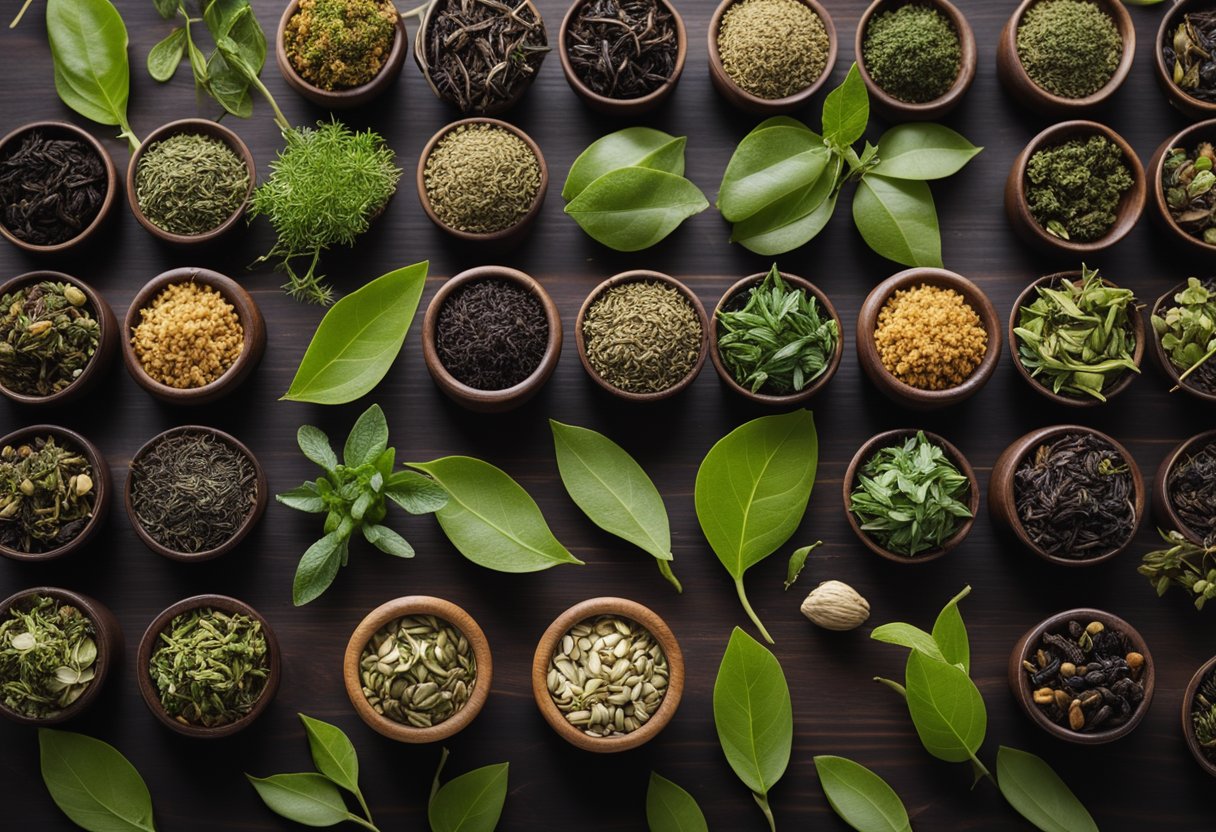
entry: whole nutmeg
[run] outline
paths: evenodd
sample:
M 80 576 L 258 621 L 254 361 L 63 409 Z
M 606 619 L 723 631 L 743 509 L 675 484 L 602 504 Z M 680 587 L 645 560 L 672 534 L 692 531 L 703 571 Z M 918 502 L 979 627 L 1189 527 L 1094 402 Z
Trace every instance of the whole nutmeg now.
M 850 586 L 840 581 L 831 580 L 821 583 L 806 597 L 801 606 L 801 611 L 806 618 L 823 628 L 836 631 L 847 631 L 858 627 L 868 619 L 870 612 L 870 607 L 866 599 Z

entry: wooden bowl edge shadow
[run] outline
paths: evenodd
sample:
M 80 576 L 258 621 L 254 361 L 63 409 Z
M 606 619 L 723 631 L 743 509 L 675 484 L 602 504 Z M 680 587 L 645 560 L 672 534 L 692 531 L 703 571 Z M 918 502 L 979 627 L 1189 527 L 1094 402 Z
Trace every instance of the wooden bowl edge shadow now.
M 1204 754 L 1196 736 L 1191 716 L 1192 706 L 1201 684 L 1208 675 L 1216 671 L 1216 655 L 1204 662 L 1192 677 L 1185 690 L 1181 705 L 1183 734 L 1188 748 L 1201 768 L 1211 776 L 1216 777 L 1216 759 L 1211 759 Z

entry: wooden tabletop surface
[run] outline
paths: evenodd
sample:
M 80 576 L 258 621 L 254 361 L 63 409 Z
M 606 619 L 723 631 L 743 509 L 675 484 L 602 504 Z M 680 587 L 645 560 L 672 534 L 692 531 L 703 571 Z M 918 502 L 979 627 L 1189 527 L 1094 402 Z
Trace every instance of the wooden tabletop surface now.
M 249 266 L 273 242 L 264 221 L 210 251 L 163 247 L 137 225 L 124 203 L 101 241 L 73 254 L 37 258 L 0 246 L 0 277 L 44 267 L 66 271 L 96 286 L 121 316 L 143 283 L 173 266 L 206 266 L 234 276 L 251 290 L 266 318 L 270 342 L 262 365 L 238 393 L 215 405 L 191 411 L 158 405 L 116 365 L 103 388 L 82 402 L 52 412 L 0 404 L 0 432 L 44 420 L 75 428 L 100 445 L 120 485 L 133 452 L 159 430 L 190 422 L 221 427 L 248 443 L 266 468 L 274 492 L 316 475 L 294 444 L 296 426 L 315 423 L 338 438 L 371 402 L 384 406 L 399 461 L 423 461 L 449 454 L 480 456 L 511 473 L 534 495 L 558 538 L 586 563 L 523 576 L 488 572 L 459 556 L 430 517 L 392 516 L 419 556 L 402 562 L 359 543 L 329 592 L 306 608 L 293 608 L 289 589 L 299 555 L 318 534 L 318 519 L 272 504 L 261 524 L 233 554 L 194 566 L 163 560 L 139 543 L 116 499 L 100 542 L 70 559 L 48 564 L 0 563 L 0 595 L 43 583 L 83 591 L 110 605 L 124 628 L 128 649 L 123 665 L 89 713 L 69 727 L 115 743 L 141 771 L 153 793 L 158 829 L 172 831 L 298 829 L 268 812 L 242 777 L 311 769 L 298 711 L 339 724 L 359 748 L 364 789 L 382 831 L 425 829 L 425 801 L 440 748 L 401 746 L 376 735 L 357 718 L 342 688 L 341 661 L 347 638 L 365 613 L 394 596 L 421 593 L 447 598 L 466 608 L 488 633 L 495 664 L 493 692 L 479 719 L 450 743 L 449 776 L 495 761 L 512 763 L 502 832 L 643 830 L 646 779 L 653 768 L 693 793 L 715 830 L 762 830 L 764 820 L 718 748 L 711 707 L 714 675 L 733 625 L 749 627 L 729 579 L 700 534 L 691 499 L 697 465 L 714 440 L 762 412 L 725 390 L 708 364 L 689 391 L 657 407 L 615 403 L 584 376 L 571 329 L 580 303 L 598 282 L 626 268 L 653 268 L 685 279 L 709 308 L 738 277 L 767 269 L 770 262 L 728 243 L 728 227 L 711 208 L 650 251 L 625 255 L 599 247 L 562 214 L 561 183 L 576 155 L 597 136 L 628 125 L 590 113 L 568 88 L 554 54 L 523 101 L 507 117 L 537 139 L 554 174 L 549 199 L 528 240 L 510 255 L 493 254 L 447 240 L 426 219 L 416 197 L 412 172 L 427 138 L 458 115 L 436 100 L 411 61 L 390 94 L 342 118 L 383 133 L 407 173 L 386 213 L 352 250 L 331 251 L 323 265 L 341 293 L 397 267 L 429 258 L 430 276 L 415 325 L 388 377 L 365 400 L 338 408 L 278 402 L 323 311 L 282 295 L 279 274 Z M 846 352 L 840 372 L 812 405 L 821 441 L 818 479 L 805 520 L 789 544 L 746 575 L 750 598 L 773 635 L 794 699 L 793 761 L 770 798 L 781 829 L 841 829 L 815 779 L 813 754 L 844 754 L 876 770 L 901 794 L 917 830 L 999 830 L 1028 828 L 988 782 L 972 788 L 969 767 L 938 762 L 921 747 L 903 704 L 870 677 L 900 675 L 905 651 L 870 641 L 867 626 L 845 635 L 815 629 L 797 611 L 805 592 L 824 579 L 846 580 L 871 601 L 871 625 L 901 619 L 928 628 L 941 605 L 968 583 L 974 590 L 963 606 L 974 652 L 972 672 L 989 710 L 988 734 L 981 756 L 991 766 L 1000 743 L 1046 757 L 1106 829 L 1211 830 L 1213 782 L 1189 757 L 1180 729 L 1180 703 L 1187 680 L 1216 650 L 1215 610 L 1201 615 L 1175 592 L 1160 601 L 1135 568 L 1156 537 L 1148 521 L 1127 554 L 1094 569 L 1055 569 L 994 534 L 985 505 L 966 544 L 933 564 L 906 566 L 879 560 L 853 537 L 844 518 L 840 480 L 855 449 L 876 431 L 920 426 L 948 437 L 969 457 L 985 489 L 992 464 L 1004 446 L 1031 428 L 1073 420 L 1105 430 L 1128 446 L 1148 478 L 1174 444 L 1213 425 L 1213 411 L 1168 389 L 1152 361 L 1127 393 L 1106 406 L 1076 412 L 1048 405 L 1018 378 L 1007 354 L 986 389 L 963 405 L 930 415 L 906 412 L 882 399 L 859 371 L 853 344 L 856 315 L 866 292 L 900 267 L 871 253 L 852 226 L 847 195 L 823 235 L 779 264 L 825 289 L 845 321 Z M 599 594 L 625 596 L 651 606 L 672 625 L 687 658 L 688 684 L 676 719 L 653 743 L 621 756 L 588 755 L 567 745 L 544 723 L 532 700 L 528 670 L 537 638 L 562 609 Z M 253 728 L 234 738 L 209 743 L 173 735 L 150 716 L 138 694 L 133 648 L 157 612 L 185 596 L 222 592 L 250 602 L 270 619 L 283 646 L 285 678 L 276 702 Z M 523 409 L 501 417 L 470 414 L 443 400 L 424 368 L 419 340 L 422 310 L 445 278 L 486 262 L 518 267 L 541 280 L 564 316 L 566 350 L 548 387 Z M 1084 749 L 1051 739 L 1018 711 L 1005 679 L 1008 652 L 1023 630 L 1056 611 L 1081 605 L 1106 609 L 1132 622 L 1148 639 L 1157 668 L 1157 690 L 1147 718 L 1133 734 L 1111 746 Z M 977 282 L 1006 317 L 1018 292 L 1035 277 L 1081 264 L 1034 255 L 1013 237 L 1000 200 L 1013 156 L 1048 122 L 1016 106 L 995 79 L 995 43 L 1013 0 L 962 0 L 982 56 L 975 85 L 947 123 L 986 149 L 960 175 L 932 185 L 941 218 L 945 265 Z M 558 478 L 547 421 L 549 417 L 603 431 L 624 445 L 650 472 L 668 503 L 683 595 L 676 595 L 646 555 L 595 529 L 568 499 Z M 666 106 L 643 122 L 688 138 L 688 175 L 712 199 L 734 145 L 759 119 L 732 110 L 710 87 L 705 48 L 711 0 L 683 0 L 690 45 L 685 77 Z M 70 119 L 103 138 L 122 172 L 129 155 L 114 133 L 68 112 L 55 95 L 40 2 L 18 29 L 0 31 L 0 133 L 37 118 Z M 170 30 L 147 0 L 118 0 L 131 37 L 131 122 L 140 136 L 172 118 L 216 115 L 210 100 L 196 102 L 187 66 L 161 87 L 145 73 L 145 53 Z M 1143 160 L 1187 122 L 1168 107 L 1151 74 L 1152 48 L 1162 8 L 1130 8 L 1139 37 L 1133 73 L 1101 118 L 1129 140 Z M 1189 259 L 1146 218 L 1125 241 L 1089 262 L 1146 301 L 1212 264 Z M 40 782 L 35 731 L 0 723 L 0 784 L 6 829 L 70 830 Z M 259 99 L 251 120 L 225 120 L 251 145 L 262 179 L 281 142 L 268 109 Z M 842 45 L 831 86 L 847 71 L 862 0 L 829 3 Z M 293 124 L 328 117 L 287 89 L 271 59 L 263 76 Z M 789 550 L 823 538 L 797 587 L 781 591 Z M 272 38 L 282 5 L 253 0 L 260 20 Z M 538 0 L 554 43 L 564 0 Z M 820 95 L 802 115 L 817 128 Z

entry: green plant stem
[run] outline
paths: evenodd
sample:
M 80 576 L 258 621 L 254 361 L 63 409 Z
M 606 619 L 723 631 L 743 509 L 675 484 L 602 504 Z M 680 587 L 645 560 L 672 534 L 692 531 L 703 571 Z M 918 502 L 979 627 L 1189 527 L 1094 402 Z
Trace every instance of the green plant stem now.
M 1208 353 L 1179 376 L 1179 384 L 1174 386 L 1170 392 L 1176 392 L 1181 386 L 1181 382 L 1185 381 L 1193 372 L 1204 364 L 1216 354 L 1216 347 L 1213 347 Z
M 767 795 L 761 795 L 753 792 L 753 796 L 768 822 L 771 832 L 776 832 L 775 820 L 768 802 Z
M 678 593 L 682 593 L 682 586 L 680 582 L 673 573 L 668 561 L 662 560 L 657 560 L 658 568 L 665 579 L 672 584 Z
M 427 1 L 414 8 L 405 12 L 400 13 L 400 17 L 404 20 L 416 17 L 421 18 L 426 14 L 432 4 L 432 0 Z M 27 0 L 27 5 L 29 1 Z
M 356 790 L 354 794 L 360 806 L 362 811 L 369 822 L 369 826 L 372 819 L 372 815 L 369 807 L 365 799 L 360 791 Z M 376 827 L 372 826 L 370 827 L 374 829 Z
M 9 29 L 15 28 L 19 24 L 32 2 L 32 0 L 25 0 L 17 14 L 10 24 Z
M 775 644 L 774 640 L 768 632 L 751 606 L 746 594 L 742 576 L 735 581 L 737 593 L 740 600 L 746 612 L 761 634 L 769 644 Z
M 874 676 L 873 680 L 889 688 L 901 696 L 906 699 L 907 694 L 906 689 L 903 685 L 893 680 L 884 677 Z
M 357 824 L 373 832 L 381 832 L 373 823 L 358 816 L 352 813 L 348 813 L 347 820 Z
M 981 779 L 986 778 L 995 783 L 995 780 L 985 765 L 972 753 L 970 757 L 976 776 L 973 787 L 978 784 Z
M 274 114 L 274 120 L 284 134 L 292 129 L 292 126 L 280 109 L 275 100 L 258 75 L 248 74 L 248 79 L 268 102 L 272 109 Z

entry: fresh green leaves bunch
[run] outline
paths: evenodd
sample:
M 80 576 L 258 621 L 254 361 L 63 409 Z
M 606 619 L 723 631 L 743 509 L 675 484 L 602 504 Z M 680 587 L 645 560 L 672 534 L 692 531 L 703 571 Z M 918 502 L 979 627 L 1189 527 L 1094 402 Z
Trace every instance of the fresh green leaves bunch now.
M 702 192 L 684 176 L 686 137 L 677 138 L 652 128 L 633 127 L 604 136 L 588 147 L 575 161 L 567 177 L 562 194 L 567 203 L 565 210 L 589 236 L 604 245 L 619 251 L 637 251 L 651 247 L 669 235 L 686 219 L 707 209 L 709 204 Z
M 82 734 L 40 727 L 38 731 L 41 775 L 53 801 L 74 824 L 89 832 L 155 832 L 151 796 L 143 779 L 126 757 L 107 743 Z
M 321 595 L 333 581 L 339 568 L 348 563 L 350 538 L 357 532 L 375 547 L 388 554 L 406 558 L 413 557 L 414 551 L 407 541 L 382 523 L 387 513 L 387 501 L 391 501 L 412 514 L 425 514 L 441 510 L 448 502 L 447 494 L 435 481 L 414 471 L 404 470 L 394 471 L 395 449 L 387 447 L 389 433 L 384 414 L 379 405 L 372 405 L 356 421 L 345 443 L 341 464 L 326 435 L 316 427 L 305 425 L 298 429 L 297 442 L 305 456 L 323 469 L 324 475 L 276 497 L 277 502 L 300 511 L 325 514 L 324 535 L 304 553 L 298 566 L 293 585 L 293 603 L 298 606 L 308 603 Z
M 839 336 L 835 320 L 822 309 L 816 297 L 802 288 L 788 286 L 775 264 L 761 283 L 747 291 L 745 301 L 741 308 L 720 310 L 717 316 L 719 354 L 734 379 L 754 393 L 763 390 L 779 396 L 799 392 L 825 372 L 835 351 Z
M 1201 610 L 1207 601 L 1216 598 L 1216 546 L 1206 547 L 1194 543 L 1177 531 L 1159 531 L 1166 544 L 1166 548 L 1152 551 L 1143 556 L 1142 562 L 1137 571 L 1152 583 L 1159 596 L 1163 596 L 1171 585 L 1178 585 L 1193 596 L 1195 607 Z
M 821 136 L 796 119 L 781 116 L 765 120 L 743 139 L 732 156 L 721 183 L 717 205 L 725 219 L 733 223 L 731 240 L 760 255 L 775 256 L 797 249 L 815 237 L 830 220 L 843 185 L 850 181 L 859 182 L 853 203 L 853 220 L 866 243 L 879 255 L 909 266 L 941 266 L 941 237 L 933 198 L 926 181 L 951 176 L 982 150 L 951 129 L 932 123 L 899 124 L 884 133 L 876 147 L 867 142 L 860 155 L 852 146 L 862 138 L 869 121 L 869 97 L 855 64 L 841 86 L 829 93 L 824 102 Z
M 1128 372 L 1141 372 L 1133 357 L 1136 347 L 1132 317 L 1136 312 L 1134 292 L 1111 285 L 1095 270 L 1083 265 L 1080 282 L 1064 279 L 1055 284 L 1037 286 L 1035 299 L 1018 310 L 1018 324 L 1013 331 L 1017 339 L 1018 359 L 1026 370 L 1054 393 L 1106 401 L 1104 393 Z
M 1154 330 L 1173 365 L 1184 380 L 1197 372 L 1204 378 L 1216 380 L 1216 368 L 1208 362 L 1216 355 L 1216 283 L 1202 281 L 1194 277 L 1190 277 L 1184 290 L 1174 295 L 1175 306 L 1165 308 L 1161 314 L 1154 314 L 1151 319 Z

